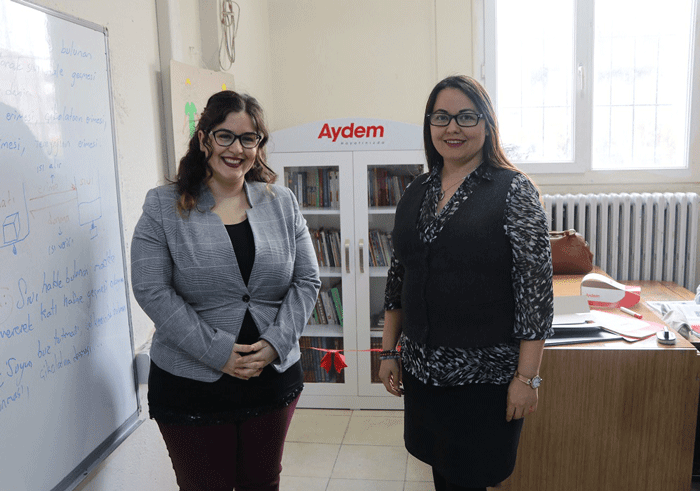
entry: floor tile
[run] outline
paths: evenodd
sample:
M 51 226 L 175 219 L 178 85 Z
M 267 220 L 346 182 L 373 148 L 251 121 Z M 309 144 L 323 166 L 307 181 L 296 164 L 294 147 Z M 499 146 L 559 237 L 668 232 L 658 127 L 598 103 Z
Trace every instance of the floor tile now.
M 301 408 L 297 407 L 294 414 L 304 414 L 321 415 L 344 416 L 351 416 L 355 410 L 345 409 L 329 409 L 307 408 Z
M 408 454 L 406 474 L 405 478 L 407 482 L 414 481 L 428 481 L 432 483 L 433 479 L 432 474 L 432 467 L 409 454 Z
M 335 414 L 327 412 L 320 412 L 306 411 L 302 412 L 296 411 L 292 420 L 286 440 L 288 442 L 322 443 L 337 444 L 341 444 L 351 418 L 351 413 L 343 414 Z
M 326 491 L 329 479 L 327 478 L 300 477 L 294 476 L 282 476 L 280 484 L 280 491 Z
M 434 486 L 432 481 L 428 482 L 412 482 L 406 481 L 404 486 L 403 491 L 434 491 Z
M 343 445 L 340 450 L 331 478 L 351 479 L 360 477 L 369 480 L 403 480 L 405 476 L 407 455 L 406 448 L 395 446 Z
M 318 477 L 282 476 L 282 480 L 280 482 L 280 491 L 326 491 L 328 484 L 328 478 Z
M 366 416 L 360 411 L 354 413 L 350 419 L 348 428 L 342 443 L 353 445 L 375 445 L 404 446 L 403 433 L 403 417 L 390 417 L 382 418 L 370 416 Z
M 352 479 L 331 479 L 327 487 L 327 491 L 404 491 L 404 483 L 402 480 L 398 481 L 374 480 Z
M 312 477 L 321 478 L 329 478 L 332 472 L 340 449 L 340 445 L 313 443 L 286 442 L 283 455 L 282 464 L 282 476 Z
M 397 418 L 403 418 L 405 412 L 398 410 L 355 410 L 352 415 L 361 416 L 366 416 L 386 418 L 396 417 Z

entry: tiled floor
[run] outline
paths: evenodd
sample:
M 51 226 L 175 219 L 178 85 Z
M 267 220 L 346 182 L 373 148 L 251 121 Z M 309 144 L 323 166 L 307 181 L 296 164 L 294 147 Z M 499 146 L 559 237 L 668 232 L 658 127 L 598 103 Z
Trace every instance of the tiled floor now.
M 408 454 L 403 443 L 403 411 L 364 411 L 308 409 L 297 409 L 286 440 L 282 466 L 281 491 L 430 491 L 434 489 L 430 467 Z M 693 481 L 691 490 L 700 490 L 700 483 Z
M 403 411 L 369 411 L 297 409 L 290 428 L 285 445 L 280 491 L 426 491 L 433 490 L 431 468 L 409 455 L 405 449 L 403 439 Z

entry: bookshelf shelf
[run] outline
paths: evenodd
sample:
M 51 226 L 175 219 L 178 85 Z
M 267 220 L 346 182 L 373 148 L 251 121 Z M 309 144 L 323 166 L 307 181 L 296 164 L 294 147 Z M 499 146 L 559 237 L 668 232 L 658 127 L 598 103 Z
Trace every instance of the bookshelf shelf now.
M 316 325 L 307 324 L 307 326 L 305 327 L 303 335 L 310 337 L 314 336 L 317 337 L 343 337 L 343 330 L 342 326 L 336 324 Z
M 301 207 L 301 211 L 305 216 L 318 215 L 339 216 L 340 212 L 338 209 L 317 208 L 305 207 Z
M 384 292 L 391 255 L 391 234 L 397 203 L 406 185 L 425 169 L 420 126 L 398 124 L 395 134 L 406 138 L 392 145 L 390 150 L 363 150 L 350 145 L 334 146 L 333 150 L 318 136 L 320 131 L 311 124 L 272 133 L 275 151 L 267 156 L 269 164 L 296 195 L 307 223 L 320 267 L 322 305 L 317 304 L 314 314 L 305 328 L 300 343 L 305 379 L 305 388 L 299 407 L 318 407 L 364 409 L 398 409 L 402 407 L 402 400 L 388 394 L 378 377 L 379 354 L 369 350 L 381 347 L 381 315 L 383 311 Z M 348 366 L 339 374 L 332 368 L 329 374 L 317 367 L 324 354 L 322 350 L 342 350 Z M 334 322 L 320 314 L 319 310 L 333 310 L 342 316 L 342 322 Z M 335 298 L 331 295 L 323 300 L 324 293 L 334 290 Z
M 373 277 L 382 277 L 386 278 L 388 274 L 389 267 L 371 267 L 370 270 L 370 276 Z
M 374 206 L 369 208 L 368 213 L 371 214 L 381 215 L 388 214 L 392 216 L 392 218 L 396 211 L 396 207 L 394 206 L 390 206 L 382 207 Z
M 320 266 L 320 276 L 323 277 L 341 277 L 341 268 L 339 267 L 326 267 Z

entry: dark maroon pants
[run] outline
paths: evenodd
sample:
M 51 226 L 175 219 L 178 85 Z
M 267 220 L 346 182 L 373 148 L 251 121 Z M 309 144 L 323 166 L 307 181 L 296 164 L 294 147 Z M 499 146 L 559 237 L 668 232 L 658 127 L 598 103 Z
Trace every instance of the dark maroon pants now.
M 166 444 L 175 472 L 180 491 L 277 491 L 279 488 L 282 453 L 285 439 L 298 399 L 288 406 L 271 413 L 249 419 L 237 424 L 205 426 L 171 425 L 158 424 Z

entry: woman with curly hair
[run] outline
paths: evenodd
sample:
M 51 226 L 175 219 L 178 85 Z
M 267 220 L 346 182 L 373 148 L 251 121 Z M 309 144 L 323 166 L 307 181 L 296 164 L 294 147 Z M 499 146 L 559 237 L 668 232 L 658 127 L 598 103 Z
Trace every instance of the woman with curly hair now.
M 265 146 L 269 137 L 260 105 L 253 97 L 224 90 L 209 98 L 173 183 L 149 190 L 132 240 L 132 282 L 135 299 L 155 324 L 148 388 L 149 410 L 165 440 L 181 490 L 279 490 L 283 443 L 304 383 L 298 340 L 311 313 L 321 284 L 315 254 L 304 218 L 291 191 L 274 183 L 276 175 L 266 164 Z

